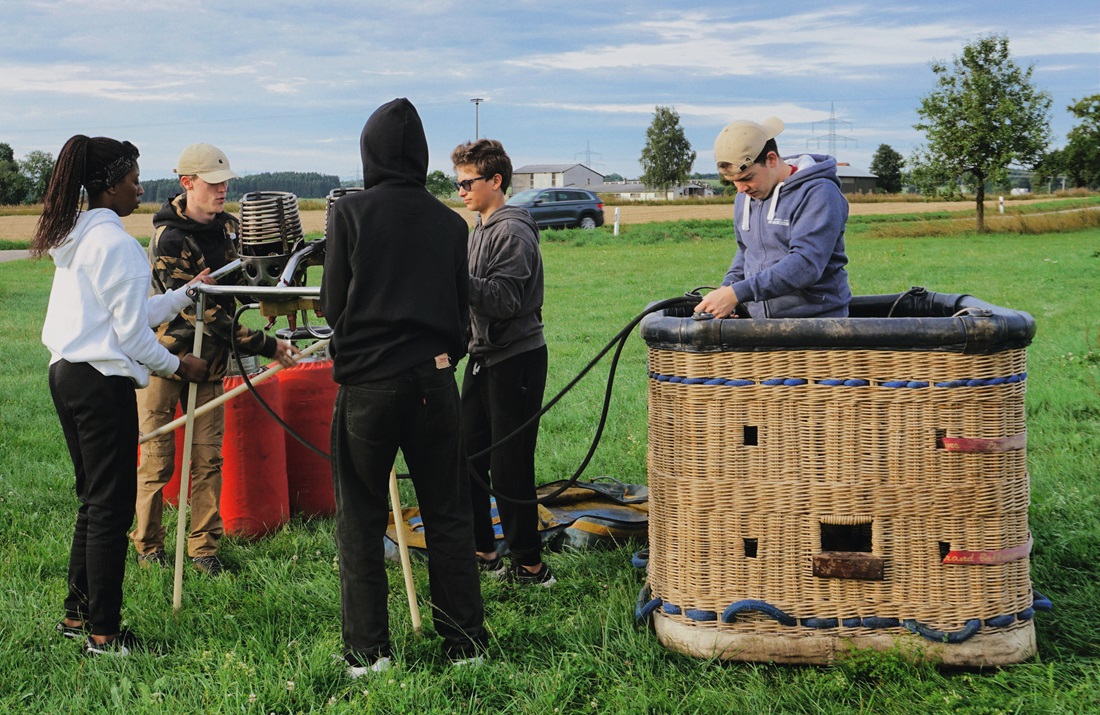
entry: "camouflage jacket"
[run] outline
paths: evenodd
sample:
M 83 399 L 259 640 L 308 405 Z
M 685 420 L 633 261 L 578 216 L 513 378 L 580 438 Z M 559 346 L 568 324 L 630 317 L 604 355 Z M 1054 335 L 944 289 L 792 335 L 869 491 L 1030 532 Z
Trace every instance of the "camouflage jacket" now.
M 153 293 L 162 293 L 186 284 L 205 268 L 215 271 L 238 257 L 235 241 L 239 226 L 238 220 L 230 214 L 220 213 L 210 224 L 203 224 L 185 216 L 186 194 L 180 194 L 164 204 L 154 217 L 154 234 L 149 245 Z M 233 296 L 208 297 L 203 319 L 204 329 L 201 357 L 208 362 L 207 381 L 221 380 L 226 373 L 231 354 L 232 320 L 237 301 Z M 158 339 L 171 353 L 178 354 L 192 351 L 195 337 L 195 305 L 191 304 L 172 320 L 159 326 L 156 331 Z M 274 337 L 238 324 L 236 335 L 237 348 L 244 354 L 272 357 L 276 353 L 277 343 Z M 224 284 L 240 277 L 238 272 L 219 280 Z

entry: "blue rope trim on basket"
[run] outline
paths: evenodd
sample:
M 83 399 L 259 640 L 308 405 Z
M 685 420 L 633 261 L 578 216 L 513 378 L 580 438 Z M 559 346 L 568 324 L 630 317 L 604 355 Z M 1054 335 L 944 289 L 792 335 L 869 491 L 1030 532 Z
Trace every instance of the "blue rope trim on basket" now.
M 733 603 L 723 611 L 721 620 L 725 623 L 731 623 L 739 612 L 756 611 L 764 614 L 784 625 L 791 626 L 797 625 L 797 619 L 785 613 L 778 608 L 762 600 L 748 599 Z
M 957 644 L 966 641 L 980 630 L 983 622 L 979 619 L 969 619 L 961 630 L 952 632 L 940 631 L 920 623 L 912 618 L 903 621 L 904 626 L 911 631 L 918 634 L 927 639 L 936 642 L 952 644 Z
M 649 549 L 642 549 L 632 555 L 631 561 L 633 566 L 638 569 L 642 570 L 647 568 L 649 560 Z
M 812 617 L 797 619 L 763 600 L 747 599 L 733 603 L 722 612 L 720 619 L 723 623 L 733 623 L 738 613 L 759 612 L 786 626 L 801 626 L 814 629 L 836 628 L 839 624 L 849 628 L 861 627 L 876 629 L 896 628 L 901 626 L 931 641 L 952 644 L 962 643 L 977 633 L 983 625 L 992 628 L 1005 628 L 1017 621 L 1032 620 L 1035 610 L 1052 610 L 1053 606 L 1050 600 L 1033 589 L 1033 606 L 1018 613 L 995 616 L 985 620 L 969 619 L 961 630 L 951 632 L 934 629 L 914 619 L 901 619 L 871 616 L 839 619 Z M 718 614 L 714 611 L 698 609 L 686 609 L 658 598 L 649 599 L 650 588 L 648 582 L 640 591 L 635 610 L 636 620 L 648 621 L 657 608 L 670 615 L 682 615 L 694 621 L 704 622 L 719 620 Z
M 636 620 L 648 622 L 653 612 L 662 604 L 662 600 L 658 598 L 650 599 L 650 588 L 648 583 L 644 585 L 639 593 L 636 604 L 635 615 Z
M 744 379 L 735 379 L 716 377 L 687 377 L 649 372 L 647 376 L 657 381 L 679 384 L 715 386 L 732 386 L 736 387 L 760 385 L 765 386 L 800 386 L 810 384 L 835 387 L 865 387 L 871 384 L 870 380 L 854 378 L 834 378 L 819 380 L 812 382 L 804 378 L 771 378 L 759 381 Z M 1002 377 L 965 379 L 959 379 L 932 383 L 928 381 L 899 379 L 879 382 L 877 386 L 897 389 L 902 388 L 913 389 L 926 388 L 933 385 L 942 388 L 979 387 L 1018 383 L 1026 380 L 1027 372 Z

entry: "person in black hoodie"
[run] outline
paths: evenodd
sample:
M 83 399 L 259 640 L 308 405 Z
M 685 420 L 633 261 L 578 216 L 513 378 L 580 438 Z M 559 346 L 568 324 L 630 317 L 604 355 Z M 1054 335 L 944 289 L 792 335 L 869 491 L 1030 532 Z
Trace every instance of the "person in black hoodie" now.
M 321 295 L 322 309 L 333 331 L 331 347 L 338 390 L 331 435 L 331 452 L 337 510 L 336 541 L 339 557 L 344 653 L 352 678 L 387 669 L 391 664 L 383 538 L 388 524 L 388 476 L 399 447 L 404 455 L 424 521 L 433 619 L 447 655 L 455 664 L 480 664 L 486 638 L 469 503 L 469 485 L 462 458 L 459 425 L 459 404 L 454 365 L 464 356 L 468 314 L 467 226 L 462 219 L 425 189 L 429 153 L 422 124 L 414 105 L 402 97 L 379 107 L 366 122 L 360 139 L 365 189 L 339 198 L 330 211 Z

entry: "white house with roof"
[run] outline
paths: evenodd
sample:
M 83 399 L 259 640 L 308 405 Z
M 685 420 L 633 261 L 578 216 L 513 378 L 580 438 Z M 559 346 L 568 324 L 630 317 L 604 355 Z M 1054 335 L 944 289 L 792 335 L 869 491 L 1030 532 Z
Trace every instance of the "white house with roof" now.
M 572 186 L 587 188 L 603 184 L 603 175 L 582 164 L 541 164 L 527 165 L 514 169 L 511 183 L 513 193 L 531 189 Z
M 703 198 L 715 196 L 715 192 L 709 183 L 702 181 L 696 181 L 692 180 L 680 185 L 674 185 L 665 191 L 646 186 L 639 182 L 617 182 L 588 186 L 589 190 L 602 194 L 614 195 L 623 200 L 634 201 L 657 201 L 684 198 Z

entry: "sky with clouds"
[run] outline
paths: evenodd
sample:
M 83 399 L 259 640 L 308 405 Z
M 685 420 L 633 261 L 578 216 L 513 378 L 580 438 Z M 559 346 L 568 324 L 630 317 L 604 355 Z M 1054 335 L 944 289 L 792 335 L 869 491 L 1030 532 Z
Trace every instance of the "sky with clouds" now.
M 143 178 L 169 177 L 182 147 L 202 140 L 222 147 L 237 172 L 316 171 L 352 180 L 360 175 L 358 137 L 364 121 L 379 104 L 404 95 L 421 113 L 429 140 L 430 168 L 452 173 L 448 155 L 455 145 L 479 135 L 502 140 L 515 165 L 584 162 L 601 173 L 635 177 L 642 172 L 638 161 L 656 105 L 674 107 L 697 155 L 695 171 L 713 172 L 712 140 L 731 120 L 780 116 L 788 127 L 778 140 L 782 154 L 835 149 L 839 159 L 866 170 L 879 144 L 888 144 L 907 157 L 924 138 L 913 128 L 920 99 L 936 87 L 931 61 L 951 61 L 969 42 L 991 34 L 1006 35 L 1017 64 L 1034 67 L 1033 84 L 1051 94 L 1052 147 L 1062 146 L 1074 121 L 1065 106 L 1100 90 L 1100 4 L 1081 0 L 1009 1 L 839 2 L 700 0 L 691 3 L 539 1 L 364 0 L 331 2 L 162 0 L 0 0 L 0 142 L 11 144 L 18 159 L 35 149 L 56 154 L 68 136 L 78 133 L 128 139 L 140 147 Z

